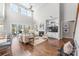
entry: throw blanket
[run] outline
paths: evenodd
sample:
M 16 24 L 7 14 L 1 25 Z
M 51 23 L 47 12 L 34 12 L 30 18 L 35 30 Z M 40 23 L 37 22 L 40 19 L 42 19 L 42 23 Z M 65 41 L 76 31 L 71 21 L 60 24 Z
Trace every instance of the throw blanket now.
M 68 54 L 72 53 L 73 49 L 73 46 L 69 40 L 64 46 L 64 53 Z

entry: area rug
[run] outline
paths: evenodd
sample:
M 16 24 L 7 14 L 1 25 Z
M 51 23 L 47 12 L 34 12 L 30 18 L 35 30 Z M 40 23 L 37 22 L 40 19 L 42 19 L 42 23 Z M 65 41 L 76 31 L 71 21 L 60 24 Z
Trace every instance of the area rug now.
M 46 41 L 48 39 L 45 39 L 41 37 L 37 38 L 39 39 L 35 39 L 34 43 L 34 47 L 35 46 L 42 43 Z

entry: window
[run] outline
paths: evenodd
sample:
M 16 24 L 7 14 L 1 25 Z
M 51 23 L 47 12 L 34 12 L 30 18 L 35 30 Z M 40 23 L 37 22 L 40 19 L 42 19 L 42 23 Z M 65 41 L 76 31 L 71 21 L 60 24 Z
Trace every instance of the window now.
M 27 16 L 32 16 L 32 12 L 28 10 L 27 12 Z
M 4 29 L 4 25 L 2 24 L 0 24 L 0 33 L 4 32 L 3 29 Z
M 0 3 L 0 18 L 4 18 L 5 16 L 4 17 L 5 11 L 5 4 L 4 3 Z
M 10 4 L 10 8 L 13 12 L 17 12 L 23 16 L 32 16 L 32 12 L 30 10 L 26 9 L 23 7 L 13 3 L 14 4 Z
M 31 11 L 26 9 L 22 7 L 21 6 L 20 11 L 21 15 L 26 16 L 32 16 L 32 15 Z
M 21 7 L 20 10 L 21 15 L 26 16 L 27 16 L 27 10 Z
M 15 4 L 10 4 L 10 9 L 14 12 L 18 12 L 18 6 Z

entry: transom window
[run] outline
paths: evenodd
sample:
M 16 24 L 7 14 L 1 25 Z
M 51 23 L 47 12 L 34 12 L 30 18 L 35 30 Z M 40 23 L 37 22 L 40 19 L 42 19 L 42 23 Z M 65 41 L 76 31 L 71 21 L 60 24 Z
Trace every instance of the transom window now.
M 14 12 L 18 12 L 18 6 L 15 4 L 10 4 L 10 9 Z
M 16 13 L 17 12 L 23 16 L 30 16 L 31 18 L 32 14 L 31 10 L 27 9 L 23 8 L 25 7 L 20 6 L 17 4 L 10 4 L 10 9 L 14 12 Z

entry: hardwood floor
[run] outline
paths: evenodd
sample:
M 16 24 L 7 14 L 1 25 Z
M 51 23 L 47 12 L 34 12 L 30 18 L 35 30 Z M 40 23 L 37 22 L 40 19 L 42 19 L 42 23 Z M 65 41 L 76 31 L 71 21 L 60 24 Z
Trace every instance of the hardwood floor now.
M 57 50 L 59 49 L 55 47 L 53 47 L 53 45 L 49 43 L 51 40 L 46 41 L 36 46 L 33 46 L 29 44 L 23 44 L 19 43 L 19 42 L 16 37 L 14 40 L 13 38 L 13 43 L 12 47 L 13 55 L 22 56 L 23 55 L 24 56 L 25 55 L 30 56 L 28 55 L 35 56 L 49 56 L 54 55 L 55 56 L 59 54 L 59 52 Z
M 15 56 L 57 56 L 61 53 L 57 50 L 60 48 L 65 44 L 63 43 L 67 43 L 65 42 L 70 41 L 69 39 L 65 39 L 61 40 L 50 39 L 42 43 L 35 46 L 33 46 L 29 44 L 25 44 L 19 43 L 18 39 L 16 37 L 13 39 L 12 46 L 12 55 Z

